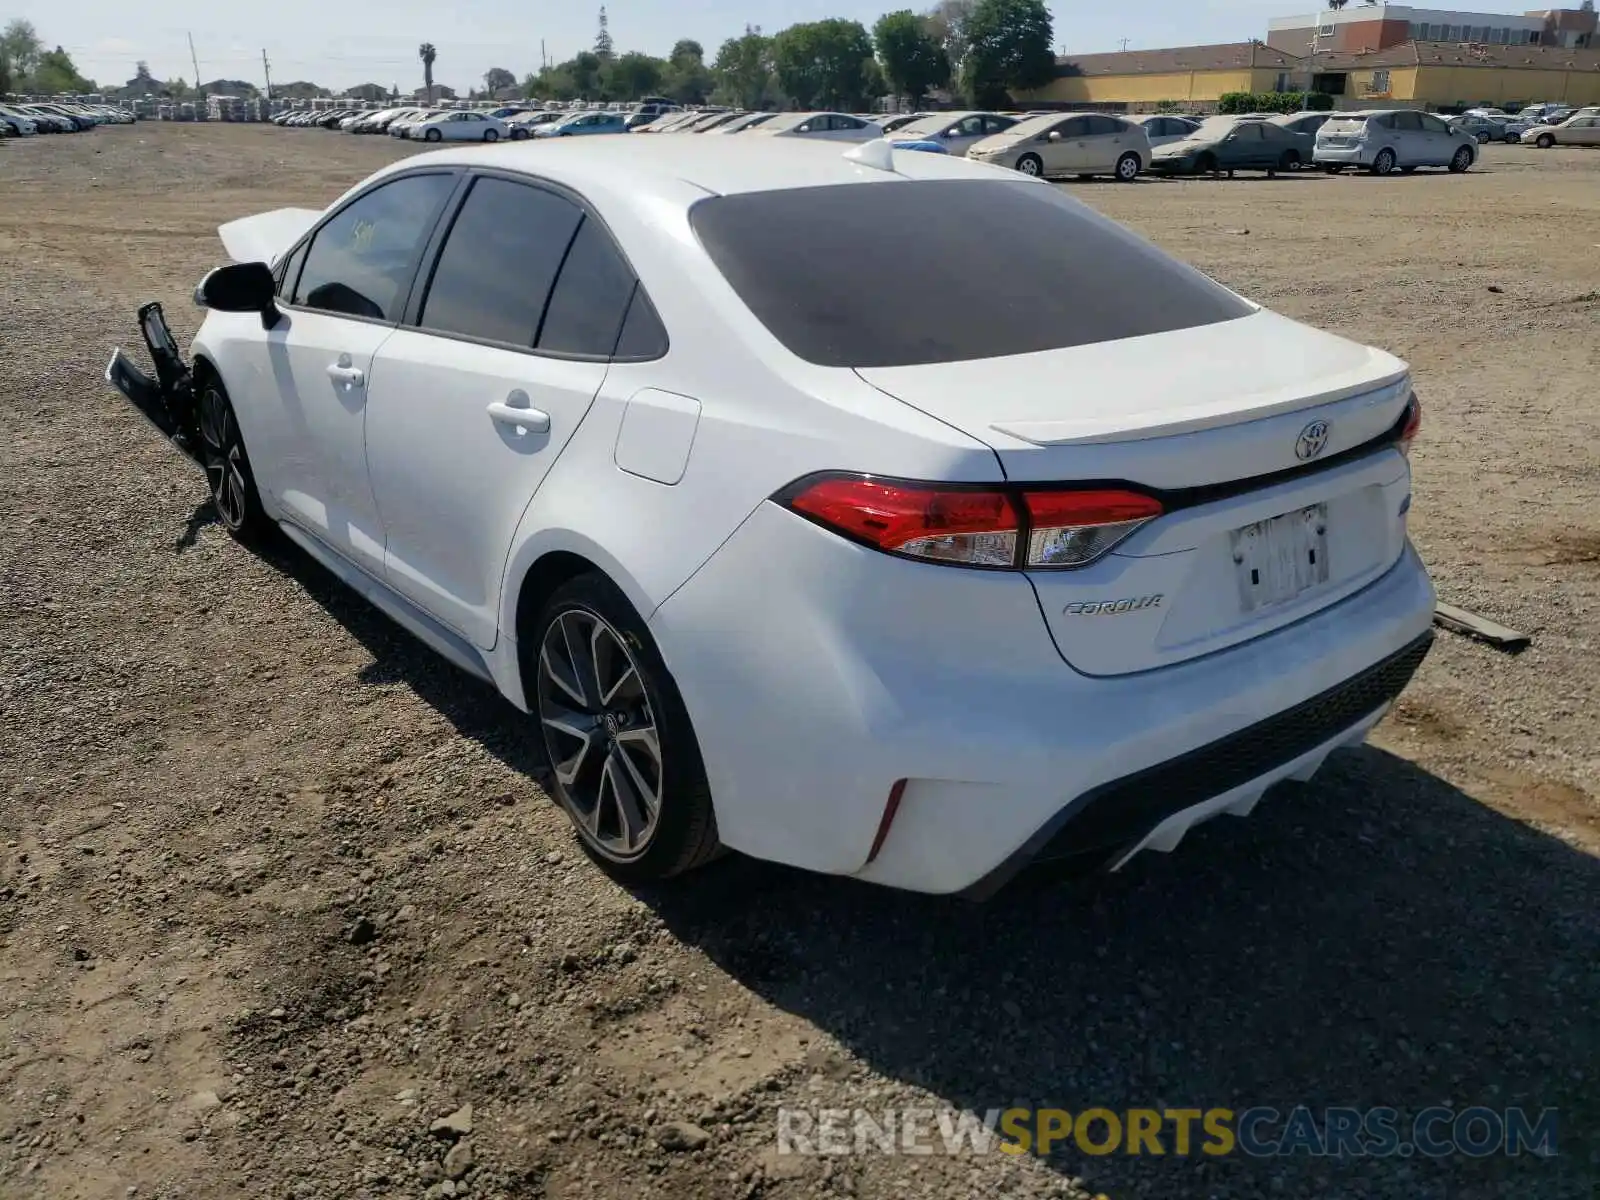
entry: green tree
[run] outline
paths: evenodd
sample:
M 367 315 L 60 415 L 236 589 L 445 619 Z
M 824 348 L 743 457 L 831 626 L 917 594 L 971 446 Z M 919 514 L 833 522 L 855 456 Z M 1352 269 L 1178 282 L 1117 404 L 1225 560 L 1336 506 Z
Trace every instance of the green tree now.
M 773 79 L 772 40 L 762 34 L 759 26 L 746 25 L 744 36 L 724 40 L 712 67 L 712 74 L 716 81 L 718 95 L 725 102 L 747 109 L 761 109 L 768 100 Z
M 609 30 L 609 22 L 606 9 L 603 4 L 599 10 L 598 29 L 594 43 L 594 55 L 603 61 L 610 61 L 614 56 L 614 43 Z
M 627 52 L 606 66 L 604 72 L 606 98 L 615 101 L 632 101 L 659 91 L 667 65 L 660 59 L 638 52 Z
M 959 75 L 967 52 L 968 40 L 967 29 L 976 0 L 941 0 L 924 18 L 932 35 L 944 47 L 953 77 Z
M 501 67 L 492 67 L 484 75 L 485 89 L 491 96 L 498 90 L 515 86 L 517 81 L 511 71 Z
M 8 23 L 0 36 L 0 50 L 9 61 L 10 68 L 19 82 L 37 69 L 43 50 L 43 45 L 32 22 L 22 19 L 15 19 Z
M 84 93 L 96 91 L 94 82 L 82 76 L 66 51 L 58 45 L 54 50 L 41 54 L 28 84 L 30 90 L 45 94 Z
M 791 26 L 773 38 L 773 61 L 778 81 L 802 109 L 814 108 L 820 104 L 845 109 L 861 108 L 864 91 L 863 63 L 873 57 L 871 39 L 860 22 L 835 18 Z
M 660 85 L 668 96 L 682 104 L 703 104 L 712 91 L 716 81 L 704 61 L 704 50 L 700 43 L 692 39 L 680 39 L 673 47 Z
M 919 108 L 922 99 L 931 88 L 945 86 L 950 80 L 950 62 L 946 51 L 928 18 L 919 16 L 909 10 L 900 10 L 882 16 L 874 27 L 873 36 L 884 79 L 894 92 L 908 97 L 913 108 Z
M 967 46 L 962 68 L 962 85 L 969 101 L 976 107 L 996 107 L 1008 103 L 1008 93 L 1044 87 L 1054 78 L 1055 58 L 1052 49 L 1052 21 L 1042 0 L 978 0 L 971 12 L 965 30 Z
M 4 46 L 0 44 L 0 97 L 13 91 L 13 83 L 9 55 Z
M 437 52 L 432 43 L 426 42 L 419 46 L 418 53 L 424 67 L 426 102 L 431 107 L 434 98 L 433 83 L 433 67 L 437 57 Z

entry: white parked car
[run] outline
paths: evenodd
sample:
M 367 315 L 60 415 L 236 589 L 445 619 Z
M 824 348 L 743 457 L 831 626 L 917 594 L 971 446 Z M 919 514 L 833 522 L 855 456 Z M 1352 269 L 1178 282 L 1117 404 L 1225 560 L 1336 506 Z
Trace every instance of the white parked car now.
M 978 142 L 1009 130 L 1018 123 L 1017 118 L 990 112 L 975 112 L 967 111 L 929 114 L 902 125 L 889 136 L 895 142 L 937 142 L 951 155 L 963 156 Z
M 761 135 L 822 141 L 864 142 L 882 138 L 881 127 L 877 124 L 849 114 L 827 112 L 782 113 L 748 130 L 750 137 Z
M 406 134 L 410 139 L 431 142 L 456 141 L 495 142 L 509 137 L 510 129 L 505 121 L 477 111 L 459 110 L 435 116 L 411 126 Z
M 924 892 L 986 894 L 1031 860 L 1073 854 L 1116 866 L 1141 849 L 1170 850 L 1195 822 L 1250 810 L 1274 782 L 1308 778 L 1334 748 L 1361 742 L 1428 651 L 1435 596 L 1406 530 L 1418 409 L 1405 362 L 1258 307 L 1049 185 L 950 156 L 748 138 L 585 139 L 441 151 L 393 163 L 319 211 L 286 209 L 230 222 L 218 231 L 230 257 L 195 293 L 208 312 L 185 363 L 154 304 L 140 311 L 157 379 L 117 352 L 106 377 L 205 471 L 221 523 L 244 539 L 276 528 L 420 639 L 520 707 L 549 755 L 552 791 L 591 856 L 624 880 L 658 879 L 707 861 L 719 848 Z
M 409 138 L 413 129 L 437 116 L 445 114 L 448 110 L 438 109 L 421 109 L 402 114 L 389 123 L 387 131 L 392 137 Z

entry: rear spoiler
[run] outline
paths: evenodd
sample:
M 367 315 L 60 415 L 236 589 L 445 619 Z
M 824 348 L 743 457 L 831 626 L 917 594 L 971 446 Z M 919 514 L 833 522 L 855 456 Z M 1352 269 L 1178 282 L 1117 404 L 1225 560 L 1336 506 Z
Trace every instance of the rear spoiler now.
M 220 226 L 218 232 L 227 253 L 234 262 L 264 262 L 272 265 L 321 215 L 321 211 L 301 208 L 282 208 L 239 219 Z

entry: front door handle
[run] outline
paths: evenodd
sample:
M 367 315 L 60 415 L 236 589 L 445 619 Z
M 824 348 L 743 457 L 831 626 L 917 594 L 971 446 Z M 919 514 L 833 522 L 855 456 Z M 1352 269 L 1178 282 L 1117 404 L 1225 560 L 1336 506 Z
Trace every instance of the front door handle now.
M 329 378 L 350 388 L 361 388 L 364 384 L 364 374 L 361 369 L 342 363 L 337 362 L 328 365 L 326 371 Z
M 487 406 L 487 412 L 497 423 L 513 426 L 536 433 L 548 433 L 551 427 L 551 419 L 548 413 L 529 407 L 521 407 L 496 400 Z

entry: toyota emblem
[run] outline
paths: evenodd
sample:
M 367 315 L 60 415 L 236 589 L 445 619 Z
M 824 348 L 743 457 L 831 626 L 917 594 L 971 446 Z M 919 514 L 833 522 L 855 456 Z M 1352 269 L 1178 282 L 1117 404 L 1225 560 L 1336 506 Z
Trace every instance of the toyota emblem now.
M 1319 456 L 1327 445 L 1330 434 L 1329 422 L 1322 420 L 1316 420 L 1306 425 L 1299 434 L 1295 447 L 1296 457 L 1303 461 L 1309 461 Z

